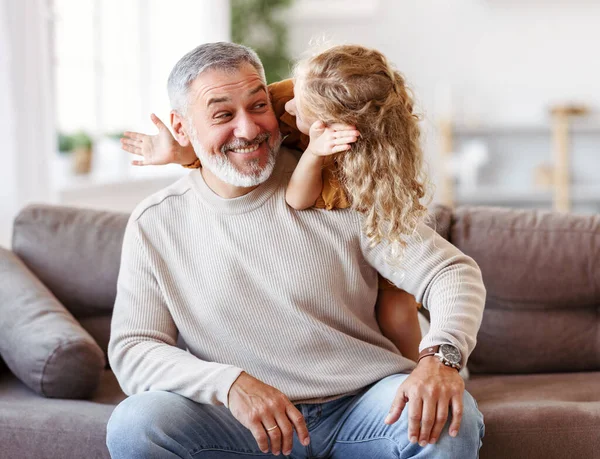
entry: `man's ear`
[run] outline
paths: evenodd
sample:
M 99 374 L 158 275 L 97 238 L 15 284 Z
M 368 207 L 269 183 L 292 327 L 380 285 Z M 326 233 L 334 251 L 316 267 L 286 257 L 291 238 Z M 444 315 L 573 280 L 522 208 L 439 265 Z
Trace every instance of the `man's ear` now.
M 183 118 L 177 111 L 173 110 L 170 113 L 170 120 L 174 135 L 175 138 L 182 147 L 186 147 L 190 145 L 191 141 L 186 131 L 186 128 L 183 123 Z

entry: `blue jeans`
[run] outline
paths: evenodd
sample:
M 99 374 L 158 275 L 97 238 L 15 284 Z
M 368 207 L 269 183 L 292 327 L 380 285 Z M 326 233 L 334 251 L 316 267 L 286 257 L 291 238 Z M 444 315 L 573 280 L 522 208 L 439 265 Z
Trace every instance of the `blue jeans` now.
M 396 374 L 385 378 L 357 394 L 321 404 L 301 404 L 295 405 L 304 416 L 310 434 L 311 444 L 303 447 L 295 434 L 291 458 L 383 459 L 388 458 L 443 458 L 462 459 L 477 458 L 484 431 L 483 417 L 471 395 L 465 392 L 463 416 L 458 437 L 448 435 L 449 420 L 436 444 L 423 447 L 409 442 L 407 436 L 408 406 L 403 412 L 400 420 L 390 426 L 383 423 L 394 398 L 398 387 L 408 375 Z M 212 459 L 234 458 L 277 457 L 261 452 L 249 430 L 236 420 L 226 407 L 199 404 L 174 393 L 157 391 L 141 393 L 127 398 L 114 410 L 107 427 L 107 445 L 113 459 L 195 458 Z

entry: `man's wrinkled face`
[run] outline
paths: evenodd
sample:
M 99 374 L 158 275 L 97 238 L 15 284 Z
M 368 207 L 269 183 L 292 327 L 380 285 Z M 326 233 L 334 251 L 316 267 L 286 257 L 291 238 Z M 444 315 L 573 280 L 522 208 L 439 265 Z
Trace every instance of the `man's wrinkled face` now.
M 270 104 L 266 86 L 255 69 L 248 63 L 232 73 L 216 69 L 204 71 L 191 85 L 189 94 L 190 100 L 187 119 L 187 126 L 191 142 L 202 164 L 223 182 L 240 187 L 250 187 L 262 183 L 271 175 L 280 143 L 280 135 L 277 120 Z

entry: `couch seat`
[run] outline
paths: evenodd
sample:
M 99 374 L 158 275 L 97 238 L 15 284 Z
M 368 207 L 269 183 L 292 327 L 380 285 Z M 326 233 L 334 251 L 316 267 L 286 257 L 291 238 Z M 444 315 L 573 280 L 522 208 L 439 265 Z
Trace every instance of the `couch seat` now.
M 600 372 L 582 372 L 578 373 L 538 374 L 534 375 L 473 375 L 467 383 L 467 389 L 476 399 L 485 418 L 486 430 L 481 453 L 482 459 L 506 458 L 524 458 L 565 459 L 565 451 L 569 451 L 568 457 L 583 459 L 600 459 Z
M 38 395 L 23 384 L 12 374 L 8 373 L 0 374 L 0 458 L 32 457 L 53 459 L 66 458 L 110 459 L 105 443 L 106 425 L 113 410 L 118 403 L 125 398 L 113 373 L 109 370 L 105 371 L 95 396 L 90 400 L 70 400 L 45 398 Z

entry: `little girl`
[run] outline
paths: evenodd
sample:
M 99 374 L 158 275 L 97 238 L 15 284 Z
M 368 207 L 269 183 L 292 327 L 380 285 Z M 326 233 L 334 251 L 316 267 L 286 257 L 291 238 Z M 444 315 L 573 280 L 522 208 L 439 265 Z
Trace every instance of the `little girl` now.
M 419 203 L 425 194 L 424 179 L 421 172 L 422 154 L 419 143 L 418 117 L 413 112 L 413 103 L 401 75 L 391 67 L 384 55 L 375 50 L 352 44 L 334 47 L 298 63 L 294 71 L 294 82 L 287 80 L 269 85 L 270 97 L 286 146 L 304 151 L 286 189 L 286 202 L 298 211 L 312 206 L 330 210 L 350 207 L 363 214 L 363 231 L 374 245 L 385 239 L 390 245 L 389 259 L 400 269 L 403 240 L 426 217 L 426 208 Z M 421 337 L 417 310 L 419 306 L 412 295 L 397 288 L 381 277 L 376 310 L 378 323 L 384 335 L 394 343 L 403 356 L 416 361 Z M 122 144 L 126 151 L 143 156 L 144 160 L 132 161 L 136 165 L 177 163 L 194 168 L 202 166 L 191 147 L 181 147 L 171 135 L 167 127 L 153 113 L 152 118 L 160 133 L 155 136 L 126 131 Z

